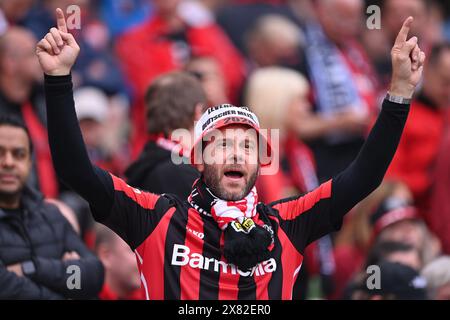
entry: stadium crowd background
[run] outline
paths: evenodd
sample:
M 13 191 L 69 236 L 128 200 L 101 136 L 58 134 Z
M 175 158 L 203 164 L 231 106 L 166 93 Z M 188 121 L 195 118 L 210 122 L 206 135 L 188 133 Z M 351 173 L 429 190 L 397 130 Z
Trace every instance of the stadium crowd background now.
M 382 273 L 382 285 L 387 291 L 378 293 L 385 298 L 404 298 L 414 294 L 411 282 L 421 276 L 426 280 L 428 299 L 450 299 L 450 5 L 448 1 L 404 0 L 365 1 L 359 0 L 110 0 L 0 0 L 0 114 L 14 115 L 24 121 L 30 131 L 34 146 L 33 170 L 28 183 L 57 205 L 89 248 L 94 251 L 105 267 L 105 283 L 99 295 L 101 299 L 139 299 L 139 280 L 134 255 L 128 247 L 107 228 L 94 224 L 85 202 L 58 181 L 52 166 L 46 134 L 43 76 L 34 53 L 36 43 L 54 24 L 54 10 L 76 4 L 81 8 L 81 28 L 71 30 L 82 48 L 73 72 L 77 114 L 91 160 L 103 168 L 135 182 L 139 187 L 139 170 L 147 170 L 145 160 L 135 163 L 132 170 L 126 170 L 140 155 L 145 144 L 160 137 L 170 138 L 169 133 L 179 125 L 190 129 L 197 93 L 182 88 L 192 86 L 192 79 L 172 73 L 154 88 L 173 85 L 170 96 L 159 95 L 160 101 L 151 101 L 156 92 L 147 92 L 150 84 L 160 76 L 173 71 L 184 71 L 202 85 L 206 99 L 203 107 L 224 103 L 249 106 L 259 117 L 263 128 L 281 129 L 281 164 L 278 174 L 261 177 L 257 183 L 261 201 L 267 202 L 309 191 L 347 166 L 356 155 L 379 110 L 380 103 L 387 90 L 390 73 L 390 49 L 403 20 L 410 15 L 415 18 L 412 34 L 418 36 L 420 45 L 427 55 L 423 81 L 412 103 L 412 108 L 400 146 L 381 187 L 349 213 L 340 232 L 320 240 L 308 248 L 293 298 L 348 299 L 366 299 L 372 296 L 366 289 L 367 265 L 389 264 Z M 366 8 L 373 3 L 381 8 L 380 29 L 368 29 Z M 161 185 L 177 183 L 172 181 L 154 182 Z

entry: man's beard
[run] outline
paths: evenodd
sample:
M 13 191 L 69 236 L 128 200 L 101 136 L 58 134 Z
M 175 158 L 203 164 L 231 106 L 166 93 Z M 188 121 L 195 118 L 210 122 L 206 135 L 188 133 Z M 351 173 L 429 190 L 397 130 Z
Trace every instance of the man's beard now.
M 21 196 L 23 188 L 21 188 L 18 190 L 10 191 L 0 190 L 0 203 L 4 205 L 7 205 L 16 202 L 19 197 Z
M 205 165 L 203 176 L 204 181 L 214 195 L 222 200 L 231 201 L 237 201 L 243 199 L 251 190 L 255 184 L 257 177 L 258 177 L 260 168 L 258 166 L 257 170 L 250 175 L 246 185 L 244 189 L 240 193 L 236 194 L 228 191 L 223 188 L 220 183 L 220 178 L 218 170 L 214 168 L 214 166 L 209 165 Z

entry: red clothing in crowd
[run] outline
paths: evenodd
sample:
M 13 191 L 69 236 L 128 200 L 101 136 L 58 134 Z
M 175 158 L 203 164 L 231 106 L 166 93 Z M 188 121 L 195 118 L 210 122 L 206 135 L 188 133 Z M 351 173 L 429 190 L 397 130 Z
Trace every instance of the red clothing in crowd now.
M 447 112 L 448 114 L 446 125 L 445 135 L 442 142 L 436 163 L 434 175 L 434 184 L 432 193 L 430 210 L 428 214 L 428 223 L 430 228 L 439 238 L 441 242 L 443 251 L 447 254 L 450 254 L 450 199 L 449 195 L 450 185 L 450 112 Z
M 30 136 L 32 140 L 36 162 L 36 171 L 39 185 L 39 189 L 46 198 L 57 198 L 59 191 L 58 182 L 51 157 L 48 140 L 47 130 L 41 122 L 32 107 L 31 103 L 27 102 L 21 108 L 23 119 L 30 133 Z
M 334 287 L 333 294 L 328 298 L 333 299 L 341 299 L 345 289 L 349 282 L 356 273 L 360 271 L 364 264 L 365 259 L 367 253 L 363 250 L 353 245 L 340 245 L 335 247 L 333 251 L 335 264 L 335 272 L 333 275 Z
M 305 193 L 313 189 L 318 185 L 314 157 L 312 151 L 300 140 L 294 136 L 289 136 L 283 144 L 284 154 L 280 162 L 280 169 L 273 175 L 259 175 L 257 182 L 258 196 L 262 202 L 267 203 L 289 196 Z
M 154 78 L 164 73 L 182 68 L 186 60 L 186 54 L 191 56 L 202 55 L 210 56 L 216 59 L 220 65 L 226 81 L 228 90 L 228 95 L 232 100 L 236 100 L 245 75 L 245 64 L 243 59 L 219 26 L 213 23 L 209 23 L 196 26 L 185 25 L 183 30 L 175 32 L 169 30 L 166 22 L 160 16 L 155 16 L 149 21 L 133 29 L 122 36 L 117 42 L 117 53 L 126 76 L 134 88 L 135 101 L 132 112 L 133 128 L 133 155 L 136 156 L 145 142 L 145 118 L 144 103 L 143 98 L 149 85 Z
M 143 300 L 144 298 L 140 289 L 133 291 L 132 293 L 125 297 L 119 297 L 117 293 L 116 293 L 105 283 L 103 287 L 101 292 L 99 294 L 99 299 L 102 300 Z
M 428 215 L 430 193 L 433 180 L 433 171 L 439 148 L 441 144 L 444 132 L 445 114 L 442 109 L 435 106 L 422 94 L 412 102 L 409 116 L 397 151 L 387 173 L 388 178 L 402 181 L 410 188 L 413 194 L 416 205 L 420 213 L 428 223 Z

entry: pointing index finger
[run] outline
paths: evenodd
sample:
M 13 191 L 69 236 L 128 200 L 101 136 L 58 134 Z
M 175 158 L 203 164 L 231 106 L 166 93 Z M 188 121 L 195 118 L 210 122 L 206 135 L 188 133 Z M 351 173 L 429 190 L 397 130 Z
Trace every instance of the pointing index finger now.
M 56 11 L 57 20 L 57 24 L 58 30 L 59 30 L 66 33 L 68 32 L 65 17 L 63 11 L 59 8 L 57 8 Z
M 407 38 L 413 19 L 413 17 L 409 16 L 404 22 L 400 31 L 399 32 L 395 41 L 395 45 L 402 45 L 405 41 L 406 43 Z

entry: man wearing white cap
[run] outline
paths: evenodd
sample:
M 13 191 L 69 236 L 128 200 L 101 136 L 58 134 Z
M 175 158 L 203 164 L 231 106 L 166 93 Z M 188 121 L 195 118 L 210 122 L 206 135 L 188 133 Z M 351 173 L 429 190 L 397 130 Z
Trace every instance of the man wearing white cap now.
M 60 178 L 89 202 L 95 219 L 113 230 L 126 241 L 136 254 L 143 291 L 147 299 L 292 299 L 292 288 L 302 264 L 304 249 L 309 243 L 340 227 L 344 215 L 379 185 L 395 152 L 408 114 L 410 99 L 421 76 L 424 56 L 418 46 L 416 37 L 406 38 L 413 18 L 406 19 L 392 50 L 393 72 L 391 87 L 377 122 L 355 161 L 345 170 L 306 195 L 282 200 L 269 204 L 258 203 L 257 192 L 254 183 L 263 165 L 267 165 L 276 150 L 271 150 L 269 140 L 259 133 L 260 129 L 256 116 L 246 108 L 222 105 L 207 110 L 196 127 L 196 143 L 191 156 L 193 163 L 203 175 L 195 182 L 191 194 L 187 200 L 168 194 L 158 195 L 135 189 L 122 180 L 91 164 L 86 154 L 75 116 L 70 71 L 80 49 L 67 30 L 63 12 L 57 9 L 58 29 L 52 28 L 45 38 L 38 43 L 37 52 L 45 76 L 49 137 L 55 167 Z M 269 156 L 263 159 L 261 150 Z

